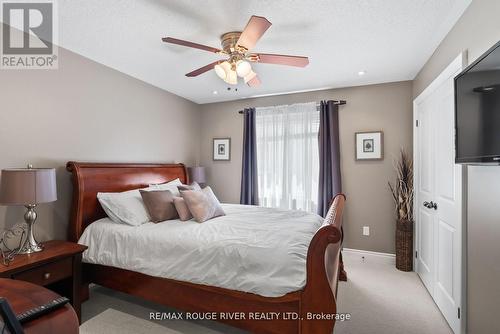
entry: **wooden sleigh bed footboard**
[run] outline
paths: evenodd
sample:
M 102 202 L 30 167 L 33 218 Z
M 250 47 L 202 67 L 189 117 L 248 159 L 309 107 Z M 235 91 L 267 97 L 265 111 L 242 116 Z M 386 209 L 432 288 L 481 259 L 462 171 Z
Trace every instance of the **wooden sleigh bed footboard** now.
M 137 272 L 106 266 L 85 263 L 82 270 L 86 284 L 82 288 L 82 293 L 88 295 L 88 284 L 93 283 L 133 295 L 163 305 L 173 307 L 186 312 L 195 312 L 199 316 L 207 317 L 256 333 L 296 333 L 309 334 L 332 333 L 335 322 L 337 288 L 340 272 L 341 226 L 345 196 L 341 194 L 335 197 L 322 226 L 313 237 L 308 248 L 306 285 L 303 289 L 278 297 L 265 297 L 250 293 L 150 276 Z M 181 164 L 121 164 L 68 162 L 67 168 L 73 175 L 73 206 L 69 232 L 70 241 L 78 241 L 84 230 L 89 224 L 105 216 L 96 198 L 97 192 L 118 192 L 146 186 L 152 183 L 162 183 L 178 178 L 184 183 L 189 182 L 185 166 Z

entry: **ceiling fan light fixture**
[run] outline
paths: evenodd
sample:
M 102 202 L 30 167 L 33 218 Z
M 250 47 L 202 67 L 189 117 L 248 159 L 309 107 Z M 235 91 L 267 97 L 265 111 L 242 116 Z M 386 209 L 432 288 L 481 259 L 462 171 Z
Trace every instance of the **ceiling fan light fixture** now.
M 247 76 L 252 70 L 251 66 L 249 62 L 244 60 L 239 60 L 236 64 L 236 71 L 238 76 L 243 78 Z
M 224 33 L 220 38 L 222 48 L 217 48 L 171 37 L 161 38 L 164 42 L 201 50 L 217 54 L 226 58 L 217 60 L 186 74 L 186 77 L 196 77 L 209 71 L 214 70 L 219 78 L 223 80 L 226 84 L 234 85 L 238 84 L 239 77 L 243 78 L 245 83 L 252 87 L 258 87 L 261 82 L 259 77 L 252 69 L 252 62 L 283 65 L 299 67 L 304 67 L 308 65 L 309 61 L 308 57 L 278 54 L 252 53 L 251 50 L 269 28 L 272 24 L 265 18 L 260 16 L 252 15 L 243 31 L 232 31 Z

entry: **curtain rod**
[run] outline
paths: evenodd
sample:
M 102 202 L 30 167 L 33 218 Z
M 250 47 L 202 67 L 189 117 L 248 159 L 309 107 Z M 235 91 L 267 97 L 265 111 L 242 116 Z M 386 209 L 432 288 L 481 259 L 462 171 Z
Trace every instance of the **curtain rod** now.
M 331 101 L 336 105 L 345 105 L 347 103 L 346 100 L 329 100 L 326 102 Z M 240 114 L 244 114 L 244 112 L 245 111 L 241 110 L 237 112 Z M 317 103 L 316 106 L 319 107 L 320 105 L 320 103 Z

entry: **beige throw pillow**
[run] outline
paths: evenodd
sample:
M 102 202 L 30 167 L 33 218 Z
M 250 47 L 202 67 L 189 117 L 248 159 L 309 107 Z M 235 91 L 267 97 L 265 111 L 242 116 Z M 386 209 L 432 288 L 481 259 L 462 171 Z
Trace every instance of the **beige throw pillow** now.
M 208 186 L 201 190 L 181 190 L 180 193 L 193 217 L 197 222 L 201 223 L 209 219 L 225 215 L 220 203 L 209 186 Z
M 173 219 L 177 219 L 179 217 L 173 201 L 174 197 L 171 191 L 167 190 L 152 191 L 148 191 L 140 190 L 140 194 L 142 197 L 145 206 L 151 218 L 151 221 L 156 223 L 159 222 Z
M 173 199 L 175 208 L 178 214 L 181 221 L 185 221 L 189 220 L 193 217 L 186 204 L 183 198 L 181 197 L 174 197 Z

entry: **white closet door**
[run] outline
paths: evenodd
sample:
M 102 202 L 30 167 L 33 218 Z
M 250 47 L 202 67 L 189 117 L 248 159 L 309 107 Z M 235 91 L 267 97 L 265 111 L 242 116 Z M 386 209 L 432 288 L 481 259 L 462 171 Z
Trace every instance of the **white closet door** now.
M 453 79 L 462 69 L 462 57 L 458 57 L 414 102 L 416 120 L 418 124 L 415 129 L 415 188 L 416 192 L 415 209 L 417 239 L 416 246 L 418 252 L 416 270 L 449 324 L 455 333 L 461 333 L 460 309 L 462 300 L 462 166 L 454 164 L 455 150 L 454 111 L 454 94 Z
M 416 221 L 418 225 L 417 231 L 417 264 L 418 272 L 423 282 L 429 291 L 434 291 L 434 235 L 435 217 L 434 212 L 425 207 L 422 203 L 429 203 L 433 200 L 435 192 L 434 187 L 434 153 L 433 146 L 435 142 L 434 133 L 434 128 L 432 125 L 433 109 L 432 96 L 421 101 L 417 104 L 416 113 L 418 123 L 417 132 L 418 148 L 415 152 L 415 159 L 416 175 L 418 174 L 417 182 L 415 182 L 416 197 L 419 201 L 414 206 Z

